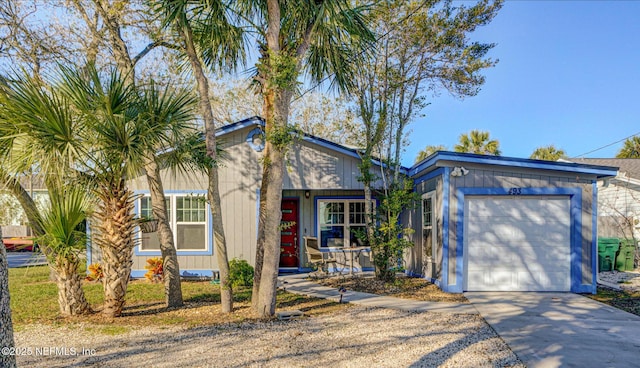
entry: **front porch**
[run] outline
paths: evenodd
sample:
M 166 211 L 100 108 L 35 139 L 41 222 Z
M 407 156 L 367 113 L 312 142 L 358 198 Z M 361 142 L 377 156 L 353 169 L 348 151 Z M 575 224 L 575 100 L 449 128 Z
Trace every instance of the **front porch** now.
M 330 271 L 345 273 L 373 270 L 369 249 L 359 238 L 358 234 L 362 233 L 365 228 L 364 197 L 363 191 L 345 190 L 283 190 L 282 216 L 280 272 L 287 272 L 294 273 L 311 271 L 314 267 L 309 261 L 306 253 L 307 239 L 312 239 L 316 242 L 319 252 L 328 253 L 336 259 L 335 268 Z

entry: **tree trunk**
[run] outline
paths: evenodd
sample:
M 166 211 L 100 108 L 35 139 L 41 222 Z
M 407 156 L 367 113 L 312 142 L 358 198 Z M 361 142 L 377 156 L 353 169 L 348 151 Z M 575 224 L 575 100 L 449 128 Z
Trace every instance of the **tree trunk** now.
M 179 307 L 183 305 L 183 299 L 181 287 L 180 270 L 172 231 L 170 227 L 164 193 L 163 185 L 160 178 L 160 169 L 154 157 L 145 159 L 145 169 L 151 196 L 153 217 L 158 220 L 158 234 L 163 265 L 163 279 L 165 291 L 165 303 L 167 307 Z
M 223 312 L 230 313 L 233 309 L 233 296 L 231 286 L 229 282 L 229 267 L 226 240 L 223 226 L 219 185 L 215 130 L 215 124 L 209 96 L 209 83 L 200 59 L 197 54 L 190 25 L 186 24 L 177 24 L 178 32 L 184 43 L 186 53 L 196 80 L 199 98 L 199 108 L 205 125 L 205 139 L 207 155 L 213 160 L 213 166 L 209 169 L 208 192 L 208 199 L 212 213 L 214 237 L 214 247 L 219 268 L 220 278 L 221 307 Z
M 268 183 L 264 180 L 262 180 L 262 185 L 260 189 L 260 200 L 259 207 L 260 211 L 259 216 L 257 233 L 258 233 L 256 248 L 254 271 L 254 282 L 253 282 L 251 306 L 254 311 L 258 311 L 259 292 L 264 258 L 264 231 L 265 221 L 267 217 L 267 213 L 263 211 L 265 207 L 266 196 L 268 191 Z M 268 153 L 265 146 L 265 157 Z M 264 176 L 264 170 L 263 172 L 263 178 Z
M 108 317 L 116 317 L 121 314 L 125 301 L 126 291 L 131 272 L 134 228 L 134 202 L 132 193 L 124 186 L 124 181 L 120 181 L 115 187 L 103 187 L 99 194 L 101 201 L 96 214 L 100 220 L 98 228 L 99 234 L 96 241 L 102 252 L 104 277 L 103 284 L 105 296 L 103 314 Z
M 232 288 L 229 279 L 229 266 L 225 236 L 223 226 L 220 195 L 218 185 L 218 170 L 215 166 L 210 169 L 209 176 L 208 196 L 212 214 L 213 224 L 215 252 L 217 255 L 217 261 L 219 266 L 220 278 L 221 308 L 223 313 L 230 313 L 233 309 L 233 301 Z
M 274 315 L 275 311 L 277 288 L 277 279 L 279 266 L 281 234 L 280 227 L 282 214 L 281 213 L 282 190 L 284 167 L 284 153 L 277 149 L 272 148 L 265 164 L 270 166 L 263 177 L 263 183 L 267 182 L 270 189 L 265 196 L 264 207 L 261 206 L 261 215 L 264 211 L 265 215 L 263 230 L 264 236 L 264 254 L 259 289 L 258 300 L 256 304 L 258 315 L 264 318 L 270 317 Z M 271 144 L 267 141 L 267 145 Z
M 254 305 L 255 311 L 259 316 L 265 318 L 273 316 L 275 312 L 277 289 L 277 279 L 279 267 L 281 234 L 281 207 L 285 152 L 288 147 L 276 146 L 267 138 L 265 148 L 265 156 L 263 167 L 262 188 L 268 188 L 265 194 L 261 195 L 260 208 L 261 217 L 264 216 L 263 223 L 258 239 L 263 241 L 263 259 L 258 292 L 258 299 Z M 287 91 L 272 89 L 267 89 L 264 97 L 266 126 L 266 132 L 268 137 L 274 132 L 287 132 L 289 102 L 291 94 Z
M 18 180 L 8 175 L 4 171 L 0 171 L 2 175 L 1 181 L 5 186 L 14 196 L 19 202 L 26 214 L 29 224 L 34 236 L 38 237 L 44 235 L 44 231 L 41 225 L 41 217 L 35 203 L 27 191 L 21 185 Z
M 55 261 L 55 270 L 58 288 L 58 300 L 61 314 L 66 316 L 79 315 L 85 314 L 91 311 L 89 304 L 86 300 L 84 292 L 82 289 L 82 279 L 78 272 L 79 260 L 76 256 L 70 259 L 60 256 Z
M 110 4 L 105 4 L 100 0 L 94 0 L 97 10 L 103 18 L 103 23 L 109 31 L 111 45 L 113 54 L 117 64 L 117 67 L 120 72 L 125 74 L 124 76 L 129 84 L 135 85 L 135 68 L 126 43 L 123 39 L 121 33 L 121 27 L 116 10 L 111 8 Z
M 13 329 L 10 305 L 10 298 L 8 280 L 8 262 L 4 244 L 2 241 L 2 233 L 0 227 L 0 348 L 8 348 L 10 349 L 15 347 L 13 333 Z M 0 354 L 0 367 L 14 368 L 17 367 L 15 357 L 15 355 L 5 354 Z
M 265 210 L 269 184 L 267 178 L 269 174 L 270 165 L 268 165 L 269 160 L 267 159 L 270 155 L 271 145 L 265 143 L 265 147 L 262 153 L 264 159 L 263 163 L 261 184 L 260 191 L 259 214 L 256 244 L 256 250 L 254 270 L 254 281 L 252 291 L 252 295 L 251 306 L 254 312 L 259 313 L 260 287 L 261 283 L 262 271 L 264 264 L 265 230 L 265 224 L 268 214 Z M 273 95 L 266 94 L 263 87 L 263 117 L 267 118 L 272 115 Z M 268 54 L 264 53 L 259 61 L 262 63 L 268 63 Z M 259 71 L 259 75 L 255 79 L 266 80 L 266 76 L 261 74 L 264 72 Z M 271 122 L 267 120 L 265 130 L 271 126 Z

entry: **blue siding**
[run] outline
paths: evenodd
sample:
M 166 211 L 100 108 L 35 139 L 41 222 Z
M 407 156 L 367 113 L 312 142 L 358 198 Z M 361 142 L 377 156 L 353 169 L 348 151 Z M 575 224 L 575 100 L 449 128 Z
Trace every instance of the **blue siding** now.
M 213 270 L 201 270 L 189 269 L 187 270 L 180 270 L 180 275 L 183 277 L 213 277 Z M 131 278 L 144 278 L 144 274 L 148 271 L 146 270 L 133 269 L 131 272 Z
M 445 291 L 448 285 L 449 261 L 449 242 L 450 202 L 450 168 L 445 166 L 443 176 L 443 232 L 442 267 L 441 273 L 442 277 L 442 286 Z

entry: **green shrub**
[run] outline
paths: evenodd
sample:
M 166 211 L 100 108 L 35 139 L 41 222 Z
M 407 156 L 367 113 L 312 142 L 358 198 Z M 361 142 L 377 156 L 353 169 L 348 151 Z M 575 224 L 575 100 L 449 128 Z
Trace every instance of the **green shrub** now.
M 232 288 L 241 286 L 244 287 L 249 287 L 253 285 L 253 281 L 254 271 L 253 267 L 245 260 L 234 258 L 229 263 L 230 270 L 229 275 L 229 282 Z

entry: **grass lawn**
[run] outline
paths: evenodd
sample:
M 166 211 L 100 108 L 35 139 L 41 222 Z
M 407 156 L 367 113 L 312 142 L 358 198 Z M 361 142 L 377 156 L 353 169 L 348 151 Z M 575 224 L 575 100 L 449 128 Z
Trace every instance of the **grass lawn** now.
M 56 283 L 49 280 L 49 268 L 45 266 L 9 269 L 9 286 L 14 327 L 18 330 L 24 325 L 33 323 L 54 324 L 79 323 L 87 322 L 93 325 L 85 329 L 112 335 L 126 332 L 131 326 L 152 324 L 159 325 L 171 325 L 180 324 L 188 326 L 212 325 L 226 323 L 234 323 L 255 319 L 250 310 L 251 289 L 234 290 L 234 312 L 230 314 L 221 313 L 219 304 L 220 298 L 218 285 L 214 285 L 207 281 L 182 281 L 182 287 L 185 307 L 169 309 L 164 306 L 164 292 L 162 284 L 155 284 L 142 280 L 134 280 L 129 283 L 123 315 L 115 319 L 106 319 L 99 312 L 87 316 L 62 318 L 59 314 Z M 350 306 L 321 299 L 305 297 L 279 291 L 277 301 L 277 311 L 302 310 L 307 316 L 328 313 Z M 94 311 L 98 312 L 102 309 L 103 296 L 102 285 L 98 283 L 86 282 L 83 286 L 86 296 Z
M 136 326 L 147 325 L 181 325 L 189 327 L 234 323 L 255 320 L 250 309 L 250 289 L 234 290 L 234 312 L 226 315 L 220 311 L 219 286 L 206 281 L 182 281 L 182 287 L 185 304 L 182 308 L 169 309 L 164 306 L 164 296 L 163 285 L 151 283 L 144 280 L 134 280 L 129 283 L 125 307 L 122 316 L 114 319 L 105 318 L 99 313 L 102 307 L 103 295 L 101 283 L 84 282 L 85 294 L 95 313 L 86 316 L 62 318 L 59 314 L 56 284 L 49 280 L 49 270 L 47 266 L 9 269 L 9 284 L 14 328 L 19 331 L 23 326 L 34 323 L 55 325 L 78 324 L 85 330 L 101 334 L 114 335 L 125 333 Z M 411 299 L 456 302 L 466 302 L 466 298 L 460 294 L 448 294 L 422 279 L 400 278 L 393 283 L 381 283 L 372 278 L 357 278 L 335 277 L 316 281 L 326 285 L 336 287 L 343 286 L 350 290 L 362 291 Z M 300 310 L 308 316 L 327 314 L 346 308 L 350 308 L 350 304 L 339 304 L 328 300 L 306 297 L 280 291 L 277 298 L 277 311 Z M 587 295 L 596 300 L 640 316 L 640 292 L 621 292 L 599 287 L 597 295 Z

